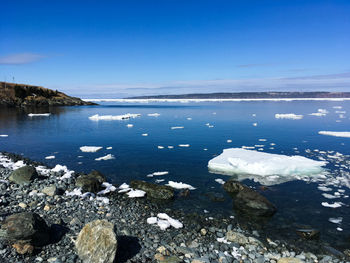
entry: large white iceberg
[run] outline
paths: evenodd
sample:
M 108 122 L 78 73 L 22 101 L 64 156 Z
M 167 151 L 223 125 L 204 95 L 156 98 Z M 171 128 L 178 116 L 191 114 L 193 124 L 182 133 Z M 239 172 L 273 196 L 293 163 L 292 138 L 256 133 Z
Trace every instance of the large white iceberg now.
M 317 161 L 301 156 L 289 156 L 262 152 L 238 148 L 224 149 L 222 154 L 210 160 L 208 164 L 208 167 L 211 172 L 231 175 L 235 175 L 238 180 L 251 179 L 265 185 L 272 185 L 298 179 L 304 179 L 313 176 L 321 176 L 323 171 L 322 167 L 328 163 L 324 161 Z

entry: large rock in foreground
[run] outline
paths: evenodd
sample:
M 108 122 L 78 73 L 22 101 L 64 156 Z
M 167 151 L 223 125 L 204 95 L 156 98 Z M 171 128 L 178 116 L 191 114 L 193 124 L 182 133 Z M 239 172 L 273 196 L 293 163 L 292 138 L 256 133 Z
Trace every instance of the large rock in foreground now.
M 113 263 L 114 261 L 117 250 L 117 239 L 114 230 L 114 225 L 106 220 L 95 220 L 85 225 L 79 234 L 75 244 L 77 253 L 81 260 L 85 263 Z
M 223 186 L 225 190 L 229 193 L 233 195 L 234 205 L 236 209 L 248 214 L 252 214 L 258 216 L 272 216 L 277 210 L 275 206 L 266 198 L 259 193 L 252 189 L 247 186 L 240 183 L 237 181 L 231 180 L 226 182 Z
M 48 243 L 50 239 L 49 232 L 49 228 L 44 220 L 38 214 L 34 213 L 25 212 L 23 213 L 18 213 L 7 217 L 1 225 L 0 236 L 1 237 L 12 243 L 29 244 L 35 246 L 42 246 Z
M 168 200 L 174 198 L 174 189 L 168 186 L 154 184 L 147 182 L 139 180 L 134 180 L 130 182 L 130 186 L 135 189 L 139 189 L 144 191 L 147 193 L 147 197 L 150 197 L 155 199 L 159 199 Z
M 24 166 L 12 172 L 9 178 L 9 180 L 17 184 L 28 184 L 34 180 L 38 175 L 36 169 L 32 166 Z

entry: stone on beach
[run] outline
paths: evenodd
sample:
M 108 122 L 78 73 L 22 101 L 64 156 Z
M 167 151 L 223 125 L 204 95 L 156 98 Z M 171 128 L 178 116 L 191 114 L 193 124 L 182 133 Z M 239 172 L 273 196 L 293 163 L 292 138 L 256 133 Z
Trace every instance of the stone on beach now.
M 135 189 L 139 189 L 145 191 L 147 194 L 147 196 L 156 199 L 172 199 L 174 196 L 174 191 L 171 187 L 167 186 L 160 185 L 154 184 L 147 182 L 138 180 L 134 180 L 130 182 L 130 186 Z
M 103 174 L 97 171 L 93 171 L 87 175 L 83 175 L 79 176 L 76 180 L 76 186 L 81 188 L 82 190 L 82 192 L 89 192 L 96 193 L 101 190 L 101 184 L 106 181 L 106 179 Z
M 30 166 L 26 165 L 12 172 L 9 178 L 9 180 L 17 184 L 23 185 L 24 184 L 28 184 L 34 180 L 38 175 L 36 169 L 32 166 Z
M 275 206 L 266 198 L 254 190 L 245 185 L 233 180 L 228 180 L 223 186 L 225 190 L 229 193 L 233 195 L 234 205 L 236 209 L 248 214 L 252 214 L 258 216 L 272 216 L 277 210 Z
M 95 220 L 85 225 L 79 234 L 75 243 L 76 250 L 79 257 L 84 263 L 113 263 L 114 261 L 117 250 L 117 240 L 116 235 L 114 229 L 114 225 L 106 220 Z

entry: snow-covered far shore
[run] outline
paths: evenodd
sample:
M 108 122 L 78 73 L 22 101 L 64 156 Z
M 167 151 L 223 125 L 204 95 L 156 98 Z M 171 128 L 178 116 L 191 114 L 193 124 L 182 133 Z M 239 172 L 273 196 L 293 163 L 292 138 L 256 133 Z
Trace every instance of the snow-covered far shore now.
M 258 101 L 287 101 L 285 102 L 294 101 L 350 101 L 350 98 L 266 98 L 244 99 L 236 99 L 232 98 L 224 99 L 100 99 L 94 98 L 90 99 L 86 98 L 87 99 L 83 99 L 83 101 L 90 102 L 113 102 L 134 103 L 138 103 L 161 102 L 178 102 L 182 103 L 195 102 L 233 102 L 248 101 L 246 102 L 253 101 L 251 102 Z

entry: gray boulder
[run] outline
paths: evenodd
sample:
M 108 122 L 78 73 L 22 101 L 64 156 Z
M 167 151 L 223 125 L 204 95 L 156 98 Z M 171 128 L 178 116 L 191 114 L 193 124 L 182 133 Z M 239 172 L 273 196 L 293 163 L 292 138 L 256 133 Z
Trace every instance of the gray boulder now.
M 159 185 L 139 180 L 134 180 L 130 182 L 130 186 L 135 189 L 139 189 L 144 191 L 147 193 L 147 197 L 150 197 L 155 199 L 159 199 L 168 200 L 174 198 L 174 192 L 173 188 L 169 187 L 170 186 Z
M 22 185 L 24 184 L 28 184 L 38 177 L 38 175 L 36 169 L 32 166 L 24 166 L 14 171 L 10 174 L 9 180 L 14 183 Z
M 22 212 L 24 213 L 19 213 L 8 216 L 1 225 L 0 233 L 0 237 L 12 243 L 30 244 L 34 246 L 42 246 L 48 243 L 50 239 L 49 232 L 49 228 L 44 220 L 38 214 L 34 213 L 26 212 Z
M 106 179 L 103 174 L 97 171 L 93 171 L 87 175 L 83 175 L 79 176 L 76 180 L 76 186 L 82 188 L 82 191 L 85 192 L 89 192 L 96 193 L 101 190 L 101 184 L 106 181 Z
M 79 257 L 84 263 L 113 263 L 114 261 L 117 250 L 117 240 L 116 235 L 114 231 L 114 225 L 106 220 L 95 220 L 85 225 L 79 234 L 75 243 L 76 250 Z
M 276 212 L 276 208 L 269 200 L 259 193 L 245 185 L 244 185 L 237 181 L 231 180 L 226 182 L 223 186 L 225 190 L 233 196 L 234 204 L 235 208 L 241 212 L 258 216 L 272 216 Z

